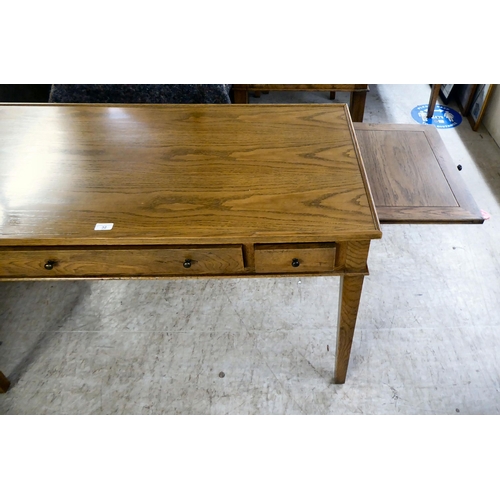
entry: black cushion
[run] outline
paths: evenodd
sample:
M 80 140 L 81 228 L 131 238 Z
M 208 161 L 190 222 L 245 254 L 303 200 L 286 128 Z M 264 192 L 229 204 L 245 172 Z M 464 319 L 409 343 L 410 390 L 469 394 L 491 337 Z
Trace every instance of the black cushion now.
M 204 103 L 223 104 L 230 104 L 229 90 L 231 86 L 227 84 L 52 84 L 49 102 L 56 103 L 140 103 L 159 104 L 163 103 L 182 104 Z

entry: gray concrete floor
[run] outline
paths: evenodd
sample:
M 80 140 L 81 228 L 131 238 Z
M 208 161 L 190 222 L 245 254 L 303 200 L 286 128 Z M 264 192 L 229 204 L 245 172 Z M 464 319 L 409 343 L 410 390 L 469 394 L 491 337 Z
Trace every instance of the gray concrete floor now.
M 365 282 L 347 381 L 343 386 L 331 385 L 337 313 L 338 278 L 313 278 L 170 281 L 89 281 L 0 283 L 0 369 L 13 380 L 10 392 L 0 396 L 0 414 L 499 414 L 500 404 L 500 150 L 483 126 L 474 133 L 466 120 L 457 128 L 439 131 L 453 159 L 464 166 L 462 175 L 479 206 L 492 215 L 483 225 L 425 226 L 383 226 L 383 239 L 372 243 L 369 263 L 371 274 Z M 426 85 L 371 85 L 365 112 L 365 122 L 412 123 L 411 108 L 428 102 L 430 87 Z M 328 94 L 302 93 L 271 93 L 251 102 L 328 102 Z M 337 94 L 338 102 L 347 102 L 348 94 Z

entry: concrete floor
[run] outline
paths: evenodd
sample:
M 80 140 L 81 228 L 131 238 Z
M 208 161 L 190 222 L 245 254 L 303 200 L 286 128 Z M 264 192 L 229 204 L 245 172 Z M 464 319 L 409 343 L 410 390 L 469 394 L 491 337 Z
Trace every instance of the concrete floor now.
M 492 215 L 483 225 L 428 226 L 383 226 L 383 238 L 372 243 L 369 263 L 371 274 L 365 282 L 347 381 L 343 386 L 332 385 L 339 278 L 246 279 L 242 280 L 46 282 L 0 283 L 0 368 L 13 381 L 9 393 L 0 396 L 0 414 L 500 414 L 500 150 L 483 126 L 474 133 L 466 120 L 457 128 L 439 131 L 453 159 L 464 167 L 461 173 L 480 208 Z M 430 89 L 428 85 L 371 85 L 365 112 L 365 122 L 412 123 L 411 109 L 428 101 Z M 271 93 L 251 102 L 329 102 L 327 93 Z M 347 102 L 347 94 L 338 94 L 337 101 Z

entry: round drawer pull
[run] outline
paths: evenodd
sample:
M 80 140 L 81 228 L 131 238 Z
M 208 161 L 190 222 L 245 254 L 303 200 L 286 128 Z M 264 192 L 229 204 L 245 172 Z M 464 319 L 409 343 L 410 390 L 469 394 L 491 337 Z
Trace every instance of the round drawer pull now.
M 51 260 L 50 260 L 45 263 L 44 268 L 47 270 L 52 270 L 54 268 L 55 262 Z
M 295 266 L 295 268 L 300 266 L 300 263 L 298 259 L 296 258 L 294 258 L 291 263 L 294 268 Z
M 191 259 L 185 259 L 184 264 L 183 262 L 183 267 L 187 269 L 191 268 L 192 263 Z

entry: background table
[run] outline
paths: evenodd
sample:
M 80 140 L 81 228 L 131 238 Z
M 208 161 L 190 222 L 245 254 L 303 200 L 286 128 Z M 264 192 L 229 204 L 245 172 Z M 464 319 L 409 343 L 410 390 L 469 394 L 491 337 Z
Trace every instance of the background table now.
M 233 84 L 234 99 L 235 103 L 243 104 L 248 102 L 248 92 L 288 91 L 303 91 L 326 92 L 330 92 L 330 98 L 334 100 L 336 92 L 350 92 L 350 102 L 349 106 L 351 117 L 353 122 L 362 122 L 363 120 L 366 97 L 368 90 L 368 84 Z

